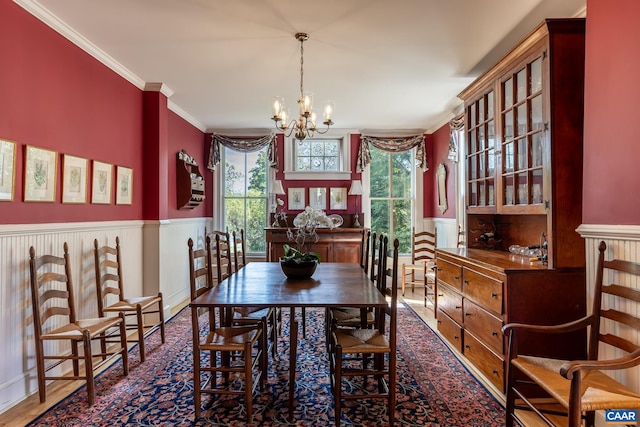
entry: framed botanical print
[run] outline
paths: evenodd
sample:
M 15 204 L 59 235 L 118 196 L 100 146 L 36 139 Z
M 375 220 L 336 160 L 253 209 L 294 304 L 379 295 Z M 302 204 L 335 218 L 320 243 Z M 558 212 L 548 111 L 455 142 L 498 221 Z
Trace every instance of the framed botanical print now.
M 63 154 L 63 162 L 62 203 L 73 203 L 82 204 L 87 202 L 87 197 L 88 160 L 84 158 Z
M 111 204 L 112 182 L 112 170 L 113 168 L 111 164 L 101 162 L 93 160 L 92 187 L 92 204 Z
M 59 154 L 55 151 L 26 145 L 25 152 L 24 194 L 24 202 L 54 202 L 56 197 L 57 158 Z
M 288 210 L 305 210 L 305 188 L 288 188 Z
M 16 143 L 11 141 L 0 139 L 0 201 L 12 201 L 14 197 L 15 170 L 16 148 Z
M 309 202 L 310 207 L 317 209 L 326 210 L 326 188 L 318 187 L 309 188 L 309 197 L 310 201 Z
M 122 166 L 116 166 L 116 205 L 132 205 L 132 196 L 133 184 L 132 180 L 133 176 L 133 170 L 130 168 Z
M 347 188 L 330 188 L 330 209 L 335 210 L 347 210 Z

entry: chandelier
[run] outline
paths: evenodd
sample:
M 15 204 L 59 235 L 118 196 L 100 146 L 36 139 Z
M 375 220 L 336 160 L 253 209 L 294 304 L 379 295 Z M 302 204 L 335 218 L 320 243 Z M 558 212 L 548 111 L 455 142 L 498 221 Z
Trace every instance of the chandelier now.
M 284 105 L 284 97 L 275 97 L 272 105 L 273 113 L 272 121 L 275 120 L 275 127 L 284 132 L 287 137 L 294 134 L 296 139 L 301 141 L 308 137 L 313 137 L 315 133 L 323 134 L 327 132 L 333 123 L 331 119 L 334 111 L 334 104 L 331 102 L 327 102 L 324 107 L 324 119 L 323 123 L 327 127 L 322 131 L 318 130 L 316 126 L 316 114 L 313 109 L 313 94 L 310 92 L 305 92 L 303 85 L 303 43 L 310 37 L 305 33 L 296 33 L 295 37 L 300 43 L 300 88 L 299 97 L 297 101 L 299 105 L 299 118 L 288 123 L 287 122 L 289 115 L 288 109 Z

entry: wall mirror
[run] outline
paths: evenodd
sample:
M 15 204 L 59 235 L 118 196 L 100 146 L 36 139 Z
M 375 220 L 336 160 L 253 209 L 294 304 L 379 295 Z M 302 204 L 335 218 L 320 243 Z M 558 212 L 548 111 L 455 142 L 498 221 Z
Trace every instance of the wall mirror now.
M 436 172 L 438 191 L 438 206 L 441 213 L 444 213 L 448 208 L 447 204 L 446 187 L 446 170 L 445 166 L 442 162 L 438 167 Z

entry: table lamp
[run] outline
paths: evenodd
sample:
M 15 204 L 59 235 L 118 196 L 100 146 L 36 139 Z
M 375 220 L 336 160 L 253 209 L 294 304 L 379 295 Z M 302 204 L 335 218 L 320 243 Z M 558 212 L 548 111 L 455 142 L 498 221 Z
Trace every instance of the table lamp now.
M 361 227 L 359 219 L 358 196 L 362 195 L 363 191 L 362 187 L 361 180 L 352 180 L 351 186 L 349 190 L 348 195 L 356 195 L 356 212 L 354 218 L 353 227 Z
M 271 227 L 280 227 L 279 220 L 281 215 L 277 211 L 278 204 L 277 201 L 277 196 L 286 194 L 283 187 L 281 180 L 274 180 L 271 185 L 270 193 L 273 195 L 274 199 L 273 198 L 274 214 L 274 221 Z

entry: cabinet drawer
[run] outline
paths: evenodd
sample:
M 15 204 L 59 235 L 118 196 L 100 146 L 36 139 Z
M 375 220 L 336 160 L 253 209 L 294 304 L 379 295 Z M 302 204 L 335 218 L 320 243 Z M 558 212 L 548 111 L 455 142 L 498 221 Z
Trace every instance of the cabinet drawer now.
M 447 341 L 455 347 L 458 351 L 462 353 L 463 348 L 462 347 L 463 343 L 462 338 L 462 328 L 455 322 L 446 314 L 439 309 L 438 308 L 437 323 L 437 328 L 440 333 L 444 336 Z
M 502 358 L 494 353 L 469 332 L 465 330 L 464 337 L 464 344 L 463 353 L 500 391 L 504 392 L 504 362 Z
M 440 258 L 437 258 L 437 279 L 447 284 L 456 289 L 462 291 L 462 267 L 458 265 L 451 263 Z
M 461 326 L 463 322 L 462 299 L 462 296 L 458 294 L 446 286 L 440 285 L 437 289 L 437 307 L 446 313 L 456 322 Z
M 463 275 L 463 294 L 468 297 L 480 305 L 490 310 L 499 315 L 503 314 L 503 282 L 494 278 L 482 274 L 470 269 L 464 268 Z
M 504 341 L 503 334 L 501 329 L 503 325 L 502 320 L 494 316 L 469 300 L 465 298 L 463 301 L 464 323 L 465 330 L 471 331 L 476 336 L 481 339 L 490 348 L 499 354 L 504 354 Z

